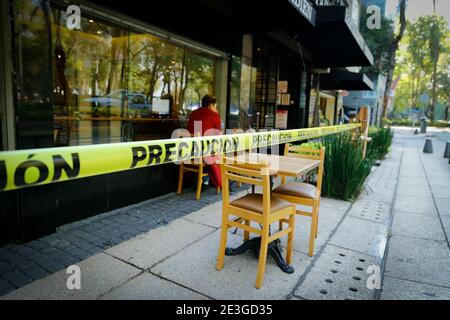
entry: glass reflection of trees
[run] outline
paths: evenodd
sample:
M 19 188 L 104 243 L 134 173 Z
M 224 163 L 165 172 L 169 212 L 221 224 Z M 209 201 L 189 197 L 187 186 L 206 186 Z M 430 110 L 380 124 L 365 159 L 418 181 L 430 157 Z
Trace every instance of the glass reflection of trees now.
M 107 136 L 121 135 L 121 123 L 132 121 L 151 121 L 151 126 L 157 128 L 160 117 L 175 121 L 186 118 L 192 110 L 199 106 L 201 97 L 207 93 L 214 93 L 214 58 L 208 55 L 175 45 L 148 34 L 132 32 L 128 28 L 82 14 L 81 30 L 69 30 L 66 26 L 67 15 L 65 9 L 54 4 L 47 6 L 48 1 L 14 0 L 16 32 L 20 41 L 19 56 L 26 56 L 27 60 L 23 59 L 19 63 L 19 67 L 27 71 L 20 84 L 25 99 L 44 99 L 45 95 L 53 98 L 53 107 L 54 119 L 61 132 L 65 132 L 59 142 L 62 145 L 80 144 L 80 136 L 85 137 L 83 143 L 96 142 L 88 136 L 103 134 L 102 142 L 116 142 L 116 138 L 111 139 Z M 168 114 L 162 114 L 153 110 L 153 105 L 160 99 L 169 100 L 170 108 Z M 40 80 L 53 74 L 53 90 Z M 37 47 L 49 47 L 46 55 L 42 55 L 42 50 Z M 45 62 L 50 55 L 50 64 Z

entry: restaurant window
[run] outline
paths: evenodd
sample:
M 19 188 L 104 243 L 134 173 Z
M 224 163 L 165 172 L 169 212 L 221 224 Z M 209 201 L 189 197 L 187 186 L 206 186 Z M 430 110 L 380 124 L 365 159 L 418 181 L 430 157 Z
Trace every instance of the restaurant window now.
M 207 94 L 211 94 L 215 95 L 215 68 L 216 66 L 215 59 L 210 56 L 204 54 L 193 50 L 186 50 L 186 55 L 185 72 L 186 70 L 187 81 L 180 96 L 182 100 L 180 104 L 182 107 L 179 112 L 180 121 L 183 126 L 186 126 L 187 121 L 190 114 L 197 109 L 201 107 L 201 99 Z
M 227 128 L 232 129 L 239 129 L 240 100 L 241 94 L 241 69 L 242 65 L 241 58 L 239 57 L 232 56 L 231 68 L 230 72 L 230 87 L 229 110 Z
M 138 32 L 125 25 L 106 20 L 82 11 L 81 30 L 67 28 L 67 10 L 50 1 L 14 0 L 16 56 L 20 57 L 15 65 L 18 71 L 17 92 L 17 109 L 28 114 L 30 135 L 38 135 L 32 127 L 40 116 L 46 120 L 42 124 L 47 130 L 45 137 L 49 140 L 46 144 L 35 143 L 34 147 L 86 145 L 170 138 L 172 131 L 184 125 L 191 111 L 199 106 L 202 97 L 208 93 L 214 94 L 215 64 L 216 57 L 166 40 L 144 32 Z M 19 133 L 25 129 L 18 127 Z

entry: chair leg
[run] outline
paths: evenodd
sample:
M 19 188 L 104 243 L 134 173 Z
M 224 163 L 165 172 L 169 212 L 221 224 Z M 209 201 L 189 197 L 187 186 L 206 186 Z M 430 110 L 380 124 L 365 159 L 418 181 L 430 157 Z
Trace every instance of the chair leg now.
M 259 260 L 258 267 L 256 282 L 256 288 L 259 289 L 262 287 L 267 258 L 268 248 L 268 226 L 264 227 L 264 232 L 261 239 L 261 244 Z
M 244 241 L 248 241 L 250 238 L 250 232 L 246 231 L 244 231 Z M 250 220 L 245 220 L 245 224 L 246 226 L 250 226 Z
M 313 206 L 312 214 L 311 227 L 310 235 L 309 250 L 309 256 L 312 257 L 313 257 L 314 253 L 314 246 L 316 237 L 317 225 L 317 221 L 318 217 L 317 213 L 318 213 L 317 203 L 314 203 Z
M 202 188 L 203 178 L 203 170 L 201 167 L 199 170 L 198 176 L 197 187 L 196 196 L 196 200 L 200 200 Z
M 226 247 L 228 232 L 228 223 L 227 225 L 228 215 L 224 213 L 223 213 L 224 217 L 223 217 L 221 233 L 221 238 L 219 248 L 218 260 L 217 265 L 217 270 L 220 271 L 223 269 L 224 265 L 224 259 L 225 255 Z
M 320 215 L 320 197 L 317 204 L 317 215 L 316 230 L 316 240 L 318 236 L 318 230 Z
M 281 219 L 279 222 L 279 231 L 282 231 L 283 229 L 283 222 Z
M 294 234 L 295 224 L 295 209 L 293 213 L 290 217 L 289 220 L 289 227 L 291 228 L 291 232 L 288 235 L 288 239 L 286 256 L 286 260 L 287 264 L 291 264 L 292 253 L 293 247 Z
M 180 165 L 179 173 L 179 177 L 177 193 L 179 196 L 182 192 L 183 184 L 184 173 L 183 168 L 183 164 Z
M 319 220 L 320 216 L 319 215 L 319 210 L 317 213 L 316 225 L 315 234 L 315 239 L 319 238 L 318 237 L 318 232 Z

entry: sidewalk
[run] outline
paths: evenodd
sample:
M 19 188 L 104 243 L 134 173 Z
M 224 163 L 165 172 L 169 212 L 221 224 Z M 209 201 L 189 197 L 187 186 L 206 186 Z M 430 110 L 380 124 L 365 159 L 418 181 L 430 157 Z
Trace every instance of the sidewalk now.
M 174 218 L 166 220 L 168 224 L 152 224 L 156 229 L 137 232 L 137 236 L 100 247 L 92 252 L 92 256 L 78 263 L 82 273 L 81 290 L 69 291 L 66 286 L 68 276 L 64 269 L 28 284 L 0 298 L 5 299 L 251 299 L 266 299 L 450 299 L 450 253 L 448 241 L 450 234 L 450 165 L 443 159 L 444 143 L 433 137 L 435 154 L 425 156 L 422 152 L 425 136 L 413 136 L 411 131 L 397 130 L 393 150 L 380 167 L 374 169 L 366 184 L 366 189 L 354 204 L 325 198 L 321 202 L 318 240 L 314 258 L 307 257 L 309 228 L 309 218 L 297 217 L 293 259 L 294 275 L 281 273 L 272 258 L 268 258 L 263 289 L 257 290 L 254 286 L 258 261 L 250 254 L 234 257 L 226 257 L 224 271 L 215 271 L 221 220 L 221 202 L 216 202 L 192 211 L 190 194 L 183 197 L 177 207 L 166 203 L 173 200 L 173 195 L 158 200 L 158 204 L 166 204 L 163 210 L 157 210 L 154 201 L 144 204 L 152 209 L 146 212 L 145 217 L 155 214 L 162 219 L 168 215 Z M 370 275 L 367 271 L 370 266 L 379 267 L 383 273 L 383 290 L 368 289 L 367 282 Z M 228 247 L 236 247 L 242 242 L 242 233 L 229 235 Z M 136 226 L 140 221 L 134 207 L 122 209 L 123 214 L 129 213 Z M 95 236 L 101 231 L 108 233 L 101 224 L 90 235 Z M 77 231 L 77 225 L 67 227 Z M 0 259 L 4 260 L 4 253 L 0 252 Z M 124 229 L 130 230 L 130 225 L 124 225 Z M 17 248 L 7 248 L 11 253 Z M 74 248 L 67 248 L 68 254 Z
M 395 147 L 402 150 L 402 157 L 400 175 L 398 183 L 394 208 L 394 215 L 384 277 L 382 299 L 450 299 L 450 253 L 449 249 L 450 225 L 450 166 L 447 159 L 443 159 L 445 146 L 444 141 L 450 141 L 450 133 L 441 131 L 435 132 L 431 130 L 430 134 L 438 137 L 433 139 L 434 154 L 426 154 L 422 152 L 425 138 L 411 136 L 411 132 L 407 130 L 401 130 L 396 134 Z

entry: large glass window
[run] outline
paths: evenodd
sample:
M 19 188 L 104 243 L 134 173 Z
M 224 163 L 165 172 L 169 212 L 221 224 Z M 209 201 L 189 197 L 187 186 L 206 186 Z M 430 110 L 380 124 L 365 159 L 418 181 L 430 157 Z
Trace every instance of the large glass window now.
M 67 28 L 67 7 L 60 7 L 52 2 L 28 0 L 14 0 L 16 54 L 19 58 L 15 66 L 18 72 L 18 109 L 27 113 L 40 111 L 43 118 L 53 123 L 49 126 L 51 142 L 44 146 L 64 146 L 158 139 L 170 137 L 173 130 L 183 125 L 191 112 L 199 107 L 201 99 L 207 93 L 214 93 L 215 65 L 217 57 L 169 42 L 152 35 L 132 30 L 128 27 L 98 18 L 82 11 L 81 30 Z M 43 146 L 37 143 L 34 147 Z

